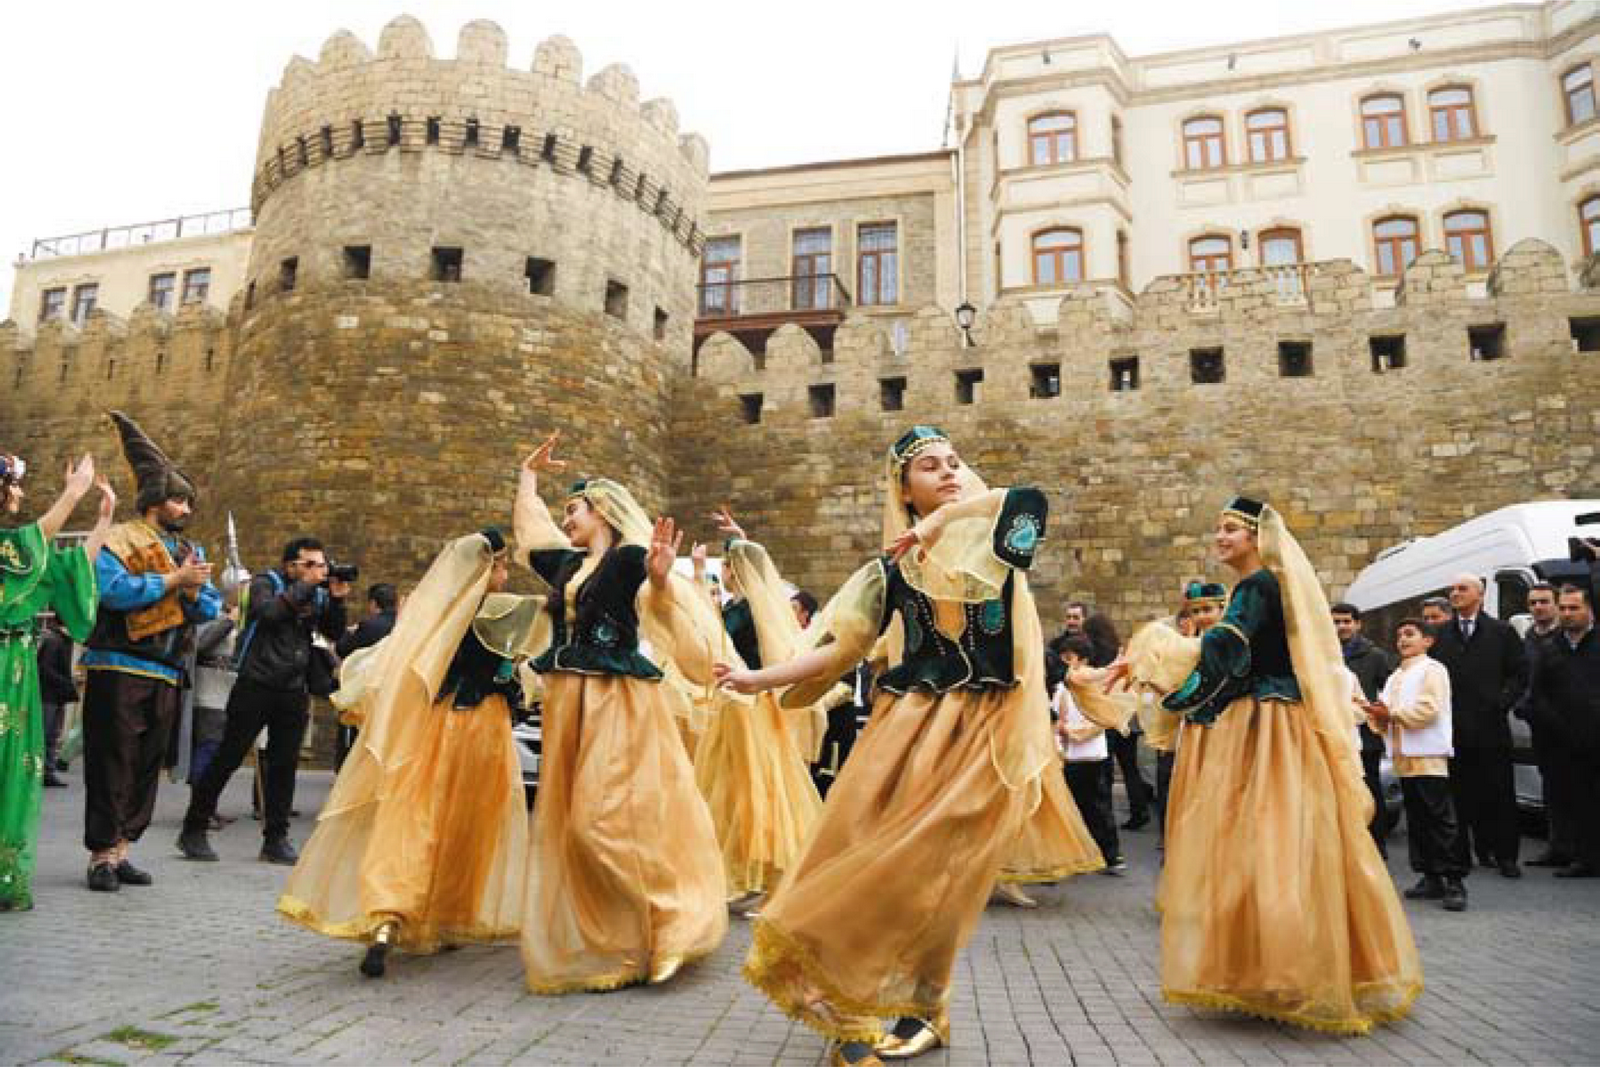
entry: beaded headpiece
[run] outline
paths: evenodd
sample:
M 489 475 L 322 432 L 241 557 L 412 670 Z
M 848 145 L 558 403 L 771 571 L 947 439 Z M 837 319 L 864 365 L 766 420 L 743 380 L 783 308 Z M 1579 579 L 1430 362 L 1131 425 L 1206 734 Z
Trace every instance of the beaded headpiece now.
M 936 427 L 928 425 L 915 425 L 899 438 L 890 449 L 896 469 L 902 468 L 923 450 L 937 443 L 948 443 L 949 439 L 945 432 Z
M 1222 510 L 1222 515 L 1231 516 L 1238 519 L 1254 531 L 1258 530 L 1265 505 L 1261 502 L 1242 496 L 1235 496 Z
M 1184 601 L 1186 606 L 1192 607 L 1204 604 L 1215 603 L 1220 604 L 1225 602 L 1227 595 L 1226 587 L 1220 583 L 1195 580 L 1188 583 L 1184 591 Z

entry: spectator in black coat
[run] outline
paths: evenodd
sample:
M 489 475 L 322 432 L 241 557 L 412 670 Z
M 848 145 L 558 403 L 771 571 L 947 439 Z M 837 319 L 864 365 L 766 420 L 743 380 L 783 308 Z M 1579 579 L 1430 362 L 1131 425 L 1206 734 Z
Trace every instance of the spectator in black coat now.
M 1517 861 L 1520 839 L 1515 798 L 1508 713 L 1523 696 L 1528 683 L 1527 660 L 1522 640 L 1510 626 L 1481 611 L 1485 584 L 1475 576 L 1463 574 L 1453 580 L 1449 595 L 1455 616 L 1440 632 L 1431 655 L 1445 664 L 1450 676 L 1453 708 L 1454 755 L 1450 769 L 1451 788 L 1461 828 L 1457 843 L 1462 864 L 1469 867 L 1473 852 L 1483 866 L 1497 867 L 1504 878 L 1519 878 L 1522 873 Z
M 1531 679 L 1537 676 L 1537 660 L 1546 641 L 1558 631 L 1556 591 L 1549 583 L 1538 582 L 1529 589 L 1527 604 L 1532 623 L 1522 638 L 1529 665 L 1530 688 L 1513 712 L 1529 725 L 1534 756 L 1540 773 L 1544 808 L 1547 820 L 1547 846 L 1541 854 L 1528 862 L 1528 866 L 1561 868 L 1570 864 L 1577 854 L 1573 785 L 1574 766 L 1571 755 L 1560 736 L 1557 723 L 1546 719 L 1534 703 Z
M 73 641 L 53 614 L 48 616 L 37 646 L 38 673 L 45 740 L 45 756 L 43 782 L 44 787 L 64 787 L 67 783 L 58 776 L 57 756 L 66 706 L 80 700 L 72 674 L 72 657 Z
M 1575 585 L 1565 585 L 1558 592 L 1559 630 L 1544 640 L 1535 664 L 1532 698 L 1540 719 L 1552 723 L 1572 762 L 1575 806 L 1576 855 L 1568 866 L 1555 872 L 1558 878 L 1589 878 L 1600 875 L 1600 633 L 1594 625 L 1594 608 L 1591 590 Z
M 1358 679 L 1364 699 L 1369 702 L 1376 700 L 1395 665 L 1393 658 L 1362 634 L 1362 614 L 1359 608 L 1350 603 L 1340 603 L 1332 606 L 1331 613 L 1335 628 L 1341 642 L 1345 665 Z M 1361 756 L 1365 780 L 1374 801 L 1374 817 L 1368 828 L 1381 853 L 1387 858 L 1386 842 L 1388 827 L 1388 817 L 1382 789 L 1380 767 L 1385 748 L 1384 740 L 1364 723 L 1358 727 L 1361 743 Z

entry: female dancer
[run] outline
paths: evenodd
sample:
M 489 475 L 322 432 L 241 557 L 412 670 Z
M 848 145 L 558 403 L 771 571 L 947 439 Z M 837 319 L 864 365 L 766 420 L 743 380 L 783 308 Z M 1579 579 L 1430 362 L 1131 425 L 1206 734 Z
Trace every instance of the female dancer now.
M 670 572 L 681 538 L 670 518 L 651 523 L 624 487 L 602 478 L 577 482 L 567 496 L 559 529 L 536 491 L 538 474 L 566 466 L 553 456 L 557 433 L 524 461 L 515 510 L 518 553 L 550 587 L 551 645 L 531 666 L 544 677 L 542 781 L 532 821 L 521 945 L 528 987 L 537 994 L 612 989 L 642 980 L 665 983 L 685 963 L 714 951 L 727 929 L 723 868 L 714 830 L 674 720 L 674 710 L 689 705 L 661 686 L 663 670 L 639 651 L 640 630 L 687 684 L 710 685 L 711 654 L 721 644 L 721 628 L 704 593 Z
M 1196 640 L 1158 623 L 1145 626 L 1108 672 L 1108 687 L 1123 677 L 1169 695 L 1162 704 L 1187 718 L 1171 788 L 1161 889 L 1163 995 L 1172 1002 L 1239 1011 L 1323 1031 L 1364 1034 L 1376 1023 L 1403 1017 L 1422 988 L 1421 962 L 1391 880 L 1366 829 L 1372 804 L 1352 742 L 1347 680 L 1324 594 L 1304 554 L 1274 509 L 1241 496 L 1223 510 L 1214 536 L 1218 558 L 1240 576 L 1222 620 Z
M 39 520 L 26 526 L 0 525 L 0 911 L 31 909 L 44 764 L 44 739 L 36 654 L 36 616 L 49 607 L 76 641 L 86 640 L 95 620 L 98 598 L 93 563 L 109 531 L 116 498 L 107 481 L 96 478 L 93 457 L 86 455 L 75 465 L 69 465 L 63 492 Z M 51 542 L 92 485 L 102 492 L 97 522 L 83 547 L 53 549 Z M 19 513 L 24 495 L 25 461 L 0 452 L 0 508 L 8 521 Z
M 791 660 L 755 671 L 719 666 L 723 685 L 747 693 L 789 686 L 784 706 L 806 706 L 858 663 L 897 616 L 890 670 L 879 678 L 874 713 L 834 786 L 807 847 L 763 908 L 744 975 L 784 1010 L 841 1043 L 832 1051 L 834 1063 L 861 1063 L 910 1056 L 949 1042 L 948 1005 L 953 962 L 982 912 L 1007 847 L 1039 798 L 1039 777 L 1052 762 L 1039 622 L 1025 576 L 1045 527 L 1046 501 L 1035 489 L 987 490 L 939 429 L 918 425 L 895 442 L 886 457 L 884 535 L 889 552 L 858 570 L 805 632 L 812 648 Z M 887 1038 L 879 1019 L 902 1017 Z
M 693 755 L 696 781 L 707 802 L 722 850 L 731 907 L 748 914 L 796 859 L 823 805 L 786 718 L 812 717 L 811 709 L 782 710 L 773 696 L 763 693 L 753 705 L 730 707 L 712 716 Z M 726 547 L 724 586 L 734 596 L 722 610 L 722 619 L 734 650 L 747 668 L 758 669 L 763 662 L 786 660 L 797 651 L 801 630 L 772 563 L 761 545 L 746 540 L 744 532 L 725 508 L 713 515 L 720 531 L 730 537 Z
M 508 577 L 505 542 L 493 528 L 455 540 L 443 550 L 414 590 L 389 637 L 345 661 L 335 701 L 360 734 L 277 905 L 283 916 L 322 934 L 370 943 L 359 969 L 369 977 L 383 976 L 390 947 L 421 954 L 463 942 L 509 940 L 518 934 L 528 821 L 511 722 L 522 705 L 513 667 L 529 652 L 541 617 L 542 599 L 502 593 Z

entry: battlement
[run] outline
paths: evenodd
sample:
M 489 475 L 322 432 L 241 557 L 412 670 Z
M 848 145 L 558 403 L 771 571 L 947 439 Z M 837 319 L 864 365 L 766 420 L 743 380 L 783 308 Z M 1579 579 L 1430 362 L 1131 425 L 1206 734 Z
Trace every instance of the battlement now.
M 461 27 L 454 58 L 437 58 L 425 27 L 411 16 L 397 17 L 383 29 L 376 53 L 344 29 L 329 36 L 315 62 L 296 56 L 287 65 L 279 85 L 269 92 L 262 124 L 250 203 L 258 213 L 274 193 L 301 173 L 356 156 L 432 152 L 469 156 L 564 175 L 610 190 L 697 253 L 702 242 L 700 203 L 708 173 L 709 147 L 698 134 L 679 134 L 677 108 L 666 98 L 641 102 L 637 78 L 627 66 L 614 63 L 582 82 L 582 56 L 570 40 L 556 35 L 538 45 L 529 69 L 508 67 L 506 35 L 496 23 L 479 19 Z
M 1391 293 L 1348 260 L 1155 279 L 1131 301 L 1102 287 L 1083 284 L 1061 297 L 1049 325 L 1038 325 L 1024 296 L 1005 296 L 978 315 L 968 348 L 950 315 L 930 305 L 901 320 L 852 311 L 839 326 L 825 351 L 799 326 L 783 327 L 756 353 L 727 333 L 712 334 L 699 350 L 696 374 L 722 397 L 724 418 L 755 423 L 785 409 L 803 418 L 823 417 L 830 403 L 840 410 L 902 404 L 908 410 L 1114 400 L 1121 404 L 1171 404 L 1173 394 L 1192 395 L 1198 404 L 1237 395 L 1240 389 L 1326 390 L 1365 387 L 1378 376 L 1419 389 L 1418 376 L 1454 377 L 1473 365 L 1514 357 L 1564 358 L 1600 344 L 1587 322 L 1600 313 L 1600 292 L 1570 286 L 1571 272 L 1553 247 L 1531 238 L 1515 245 L 1498 260 L 1480 297 L 1472 297 L 1459 263 L 1437 249 L 1420 253 Z

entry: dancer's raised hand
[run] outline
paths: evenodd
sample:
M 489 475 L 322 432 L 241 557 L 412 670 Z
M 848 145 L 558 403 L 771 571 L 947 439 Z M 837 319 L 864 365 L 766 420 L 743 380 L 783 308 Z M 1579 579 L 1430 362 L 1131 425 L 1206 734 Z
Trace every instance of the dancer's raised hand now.
M 903 532 L 887 547 L 886 551 L 896 563 L 914 548 L 920 545 L 922 549 L 929 550 L 936 544 L 944 531 L 947 519 L 946 509 L 942 508 L 931 513 Z
M 659 586 L 665 582 L 677 557 L 683 536 L 671 517 L 661 517 L 655 521 L 646 561 L 648 576 L 652 583 Z
M 1103 669 L 1103 678 L 1102 691 L 1107 694 L 1111 694 L 1119 686 L 1124 689 L 1129 688 L 1128 678 L 1131 672 L 1131 666 L 1123 653 L 1119 652 L 1117 658 Z
M 566 468 L 567 462 L 554 458 L 554 449 L 560 437 L 560 430 L 554 432 L 524 461 L 523 469 L 533 473 L 562 471 Z
M 69 460 L 67 467 L 64 486 L 64 491 L 72 496 L 73 501 L 81 499 L 96 483 L 96 473 L 95 462 L 92 454 L 85 453 L 75 465 Z
M 743 540 L 747 539 L 744 531 L 731 515 L 731 511 L 727 505 L 722 505 L 710 515 L 719 532 L 736 539 Z

